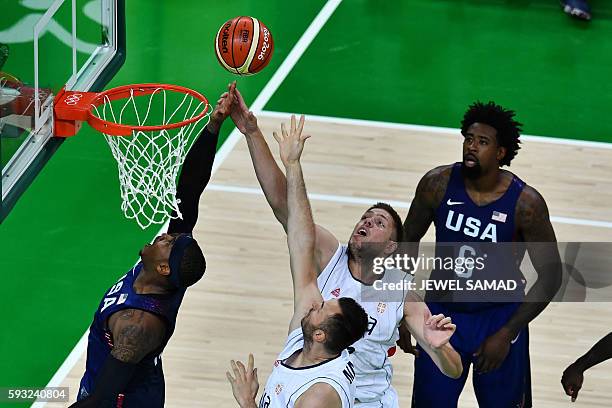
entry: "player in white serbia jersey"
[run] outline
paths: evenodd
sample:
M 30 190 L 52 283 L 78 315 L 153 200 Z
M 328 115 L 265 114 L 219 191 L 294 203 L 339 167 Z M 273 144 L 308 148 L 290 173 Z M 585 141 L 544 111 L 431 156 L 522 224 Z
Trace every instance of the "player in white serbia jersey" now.
M 383 402 L 383 406 L 398 406 L 397 395 L 391 385 L 393 371 L 389 357 L 395 354 L 396 342 L 399 337 L 398 326 L 404 318 L 404 302 L 407 292 L 400 292 L 394 295 L 378 295 L 364 287 L 363 283 L 353 277 L 349 268 L 350 248 L 345 245 L 339 245 L 330 261 L 318 277 L 318 285 L 324 299 L 331 299 L 341 296 L 346 296 L 356 299 L 364 308 L 368 316 L 368 330 L 365 337 L 352 345 L 351 359 L 355 366 L 357 381 L 357 399 L 360 404 L 367 407 L 369 403 L 380 406 L 379 401 Z M 398 270 L 386 270 L 380 281 L 387 283 L 396 283 L 411 279 L 410 275 Z M 423 313 L 418 317 L 423 320 Z M 436 318 L 441 319 L 441 315 Z
M 302 135 L 304 119 L 303 115 L 298 126 L 293 116 L 289 133 L 283 128 L 280 136 L 274 134 L 280 146 L 281 158 L 287 172 L 287 188 L 288 217 L 287 224 L 289 253 L 294 293 L 294 313 L 289 326 L 289 335 L 257 405 L 255 401 L 258 389 L 258 383 L 253 357 L 251 354 L 246 367 L 240 362 L 231 362 L 233 374 L 226 373 L 236 400 L 241 407 L 279 408 L 332 407 L 353 408 L 355 395 L 355 371 L 346 349 L 365 334 L 368 324 L 368 318 L 362 307 L 354 299 L 343 297 L 324 302 L 317 286 L 317 276 L 314 261 L 315 229 L 309 202 L 307 197 L 299 159 L 307 136 Z
M 413 293 L 400 292 L 400 296 L 385 299 L 383 294 L 365 300 L 362 295 L 370 291 L 377 280 L 397 281 L 406 278 L 406 274 L 400 276 L 398 271 L 388 271 L 381 275 L 374 273 L 372 266 L 374 258 L 385 258 L 394 253 L 402 239 L 403 230 L 400 217 L 390 205 L 379 203 L 366 210 L 355 226 L 347 246 L 342 246 L 333 234 L 319 225 L 315 225 L 315 241 L 314 260 L 318 276 L 318 287 L 323 298 L 329 300 L 344 296 L 351 297 L 361 304 L 368 314 L 369 327 L 365 337 L 353 346 L 351 356 L 356 372 L 356 403 L 363 407 L 394 407 L 398 405 L 397 394 L 391 385 L 392 373 L 389 357 L 393 354 L 395 342 L 399 335 L 398 328 L 401 323 L 406 326 L 443 373 L 453 378 L 460 377 L 462 370 L 460 357 L 448 342 L 456 327 L 443 315 L 432 316 L 426 304 Z M 253 114 L 248 109 L 240 93 L 237 89 L 230 115 L 237 127 L 245 136 L 258 180 L 277 219 L 287 232 L 288 211 L 285 176 L 276 163 Z M 431 324 L 432 318 L 437 324 Z

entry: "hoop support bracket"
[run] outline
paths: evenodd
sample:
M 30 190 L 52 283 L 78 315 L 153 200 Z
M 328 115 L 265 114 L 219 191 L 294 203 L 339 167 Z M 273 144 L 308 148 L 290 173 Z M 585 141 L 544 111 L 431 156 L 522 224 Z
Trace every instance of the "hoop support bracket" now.
M 98 95 L 98 93 L 92 92 L 66 91 L 63 88 L 56 97 L 56 101 L 54 105 L 54 134 L 58 137 L 67 137 L 74 136 L 79 130 L 83 121 L 88 121 L 90 107 L 93 101 Z

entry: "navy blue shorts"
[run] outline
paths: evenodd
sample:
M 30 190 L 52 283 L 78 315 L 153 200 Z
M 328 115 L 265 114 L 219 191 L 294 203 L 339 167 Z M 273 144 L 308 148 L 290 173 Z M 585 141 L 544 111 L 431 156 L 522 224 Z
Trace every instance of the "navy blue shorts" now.
M 467 379 L 469 368 L 477 360 L 473 355 L 484 339 L 498 330 L 506 323 L 517 308 L 518 304 L 504 304 L 484 310 L 466 313 L 450 310 L 442 303 L 427 303 L 433 315 L 442 313 L 451 317 L 457 328 L 450 342 L 461 357 L 463 365 L 463 375 L 458 379 L 453 379 L 443 374 L 423 349 L 419 346 L 419 357 L 415 358 L 415 374 L 412 401 L 412 408 L 456 408 L 459 397 Z M 512 343 L 508 355 L 499 369 L 485 374 L 473 374 L 473 384 L 477 400 L 480 408 L 532 408 L 531 390 L 528 329 L 524 328 Z

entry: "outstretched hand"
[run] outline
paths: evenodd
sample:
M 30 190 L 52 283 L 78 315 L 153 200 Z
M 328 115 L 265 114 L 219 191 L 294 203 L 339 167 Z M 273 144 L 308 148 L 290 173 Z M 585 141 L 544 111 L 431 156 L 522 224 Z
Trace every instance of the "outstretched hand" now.
M 296 120 L 295 115 L 291 115 L 291 122 L 289 131 L 287 131 L 284 123 L 281 124 L 281 133 L 280 135 L 273 131 L 273 136 L 279 144 L 281 160 L 286 167 L 294 163 L 299 162 L 303 149 L 305 141 L 311 135 L 303 135 L 302 133 L 304 125 L 304 115 L 300 116 L 299 124 L 296 125 Z
M 228 91 L 223 93 L 219 98 L 211 114 L 209 123 L 207 128 L 213 133 L 218 133 L 222 124 L 225 120 L 230 114 L 232 103 L 236 89 L 236 82 L 234 81 L 228 85 Z
M 248 108 L 240 92 L 234 87 L 234 91 L 231 109 L 231 117 L 234 123 L 241 133 L 247 135 L 250 133 L 257 131 L 258 127 L 256 118 L 252 112 Z
M 451 317 L 446 317 L 442 314 L 432 315 L 428 308 L 426 309 L 424 315 L 423 332 L 424 338 L 432 349 L 438 349 L 448 343 L 456 329 L 456 325 L 451 322 Z
M 254 368 L 254 358 L 252 354 L 249 354 L 247 366 L 245 367 L 241 361 L 230 360 L 231 368 L 234 375 L 233 377 L 230 372 L 226 372 L 226 376 L 231 385 L 233 394 L 240 407 L 250 407 L 255 406 L 255 400 L 259 387 L 257 372 L 257 368 Z

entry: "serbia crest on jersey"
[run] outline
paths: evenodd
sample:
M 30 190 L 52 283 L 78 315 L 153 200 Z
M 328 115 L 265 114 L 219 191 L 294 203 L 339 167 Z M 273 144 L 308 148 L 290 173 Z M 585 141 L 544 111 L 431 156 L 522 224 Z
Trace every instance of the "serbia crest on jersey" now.
M 124 309 L 138 309 L 150 312 L 162 318 L 166 323 L 166 335 L 163 343 L 158 350 L 148 355 L 141 361 L 134 377 L 130 383 L 130 391 L 137 391 L 142 387 L 141 393 L 156 385 L 161 385 L 163 394 L 163 372 L 161 362 L 161 353 L 174 331 L 178 311 L 186 289 L 180 289 L 170 294 L 164 295 L 139 294 L 134 291 L 133 285 L 143 266 L 141 261 L 129 272 L 118 280 L 104 295 L 94 316 L 88 337 L 86 370 L 80 384 L 79 393 L 79 399 L 84 398 L 92 392 L 98 373 L 111 351 L 113 346 L 112 334 L 107 326 L 108 319 L 113 314 Z

